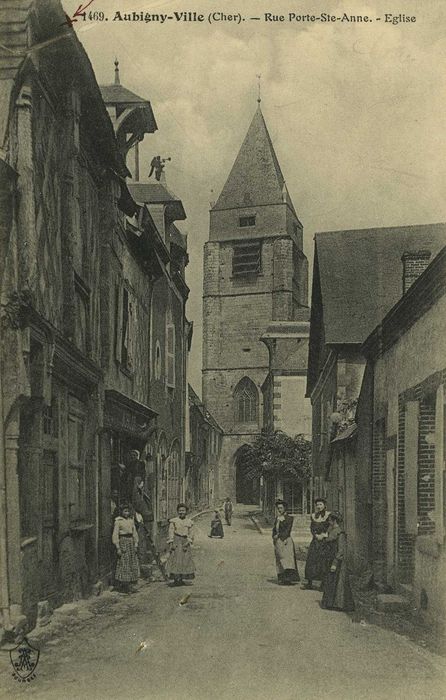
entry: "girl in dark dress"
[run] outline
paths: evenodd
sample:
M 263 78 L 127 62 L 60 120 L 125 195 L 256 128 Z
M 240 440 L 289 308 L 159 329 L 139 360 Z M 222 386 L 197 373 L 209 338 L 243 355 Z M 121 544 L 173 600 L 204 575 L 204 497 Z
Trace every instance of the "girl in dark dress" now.
M 211 522 L 211 531 L 209 537 L 214 538 L 223 538 L 224 534 L 223 527 L 219 512 L 215 510 L 214 516 Z
M 309 547 L 306 561 L 305 574 L 306 582 L 301 588 L 311 590 L 313 586 L 313 580 L 323 581 L 329 568 L 328 552 L 326 546 L 329 511 L 326 510 L 326 501 L 322 497 L 315 500 L 315 512 L 312 514 L 310 527 L 312 535 L 312 540 Z
M 329 553 L 331 566 L 324 581 L 324 591 L 321 603 L 321 607 L 327 609 L 345 611 L 353 611 L 355 607 L 347 570 L 346 555 L 346 535 L 342 528 L 342 519 L 340 513 L 331 513 L 328 518 L 329 526 L 327 541 L 327 550 Z
M 272 532 L 276 562 L 278 581 L 279 585 L 291 585 L 300 580 L 297 565 L 294 542 L 291 536 L 293 521 L 293 517 L 287 514 L 287 504 L 280 500 L 276 502 L 277 515 Z

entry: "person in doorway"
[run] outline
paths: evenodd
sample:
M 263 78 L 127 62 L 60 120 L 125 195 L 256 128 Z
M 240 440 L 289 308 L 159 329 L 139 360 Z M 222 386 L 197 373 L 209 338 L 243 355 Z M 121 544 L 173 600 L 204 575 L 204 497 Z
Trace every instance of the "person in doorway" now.
M 322 608 L 333 610 L 348 611 L 353 611 L 355 607 L 347 570 L 346 553 L 347 544 L 346 535 L 342 526 L 342 516 L 338 512 L 333 512 L 328 517 L 329 526 L 326 545 L 329 554 L 330 568 L 325 578 L 323 586 L 324 591 L 321 603 Z
M 213 518 L 211 522 L 211 531 L 209 537 L 214 538 L 218 538 L 222 539 L 224 536 L 224 532 L 222 523 L 220 515 L 217 509 L 214 513 Z
M 287 513 L 287 505 L 283 500 L 279 500 L 275 503 L 277 514 L 272 533 L 276 562 L 276 566 L 279 585 L 292 585 L 300 580 L 297 565 L 294 541 L 291 536 L 293 524 L 293 517 Z
M 146 469 L 145 462 L 140 459 L 140 452 L 135 449 L 130 451 L 128 457 L 128 462 L 121 480 L 122 488 L 122 495 L 130 501 L 132 501 L 135 478 L 140 477 L 145 483 L 146 475 Z
M 150 497 L 146 491 L 143 476 L 136 476 L 134 479 L 132 495 L 132 504 L 135 512 L 141 515 L 145 526 L 149 528 L 151 522 L 153 522 L 153 511 Z
M 118 490 L 115 489 L 111 491 L 111 501 L 110 505 L 111 511 L 111 517 L 112 523 L 114 526 L 115 519 L 120 515 L 119 500 L 119 494 Z
M 326 545 L 329 512 L 326 508 L 326 500 L 318 497 L 315 501 L 315 512 L 312 514 L 310 526 L 312 536 L 312 540 L 308 550 L 305 571 L 305 575 L 306 583 L 301 587 L 310 591 L 313 587 L 313 580 L 323 582 L 329 567 L 328 551 Z
M 121 515 L 116 518 L 112 537 L 112 541 L 116 548 L 117 555 L 118 559 L 116 569 L 115 580 L 123 593 L 136 592 L 136 586 L 139 575 L 139 569 L 137 556 L 138 542 L 138 536 L 134 521 L 128 504 L 121 505 Z
M 141 564 L 145 564 L 148 562 L 149 550 L 149 544 L 148 539 L 150 536 L 151 526 L 153 522 L 153 514 L 150 499 L 144 488 L 144 479 L 140 476 L 135 476 L 132 495 L 132 504 L 135 515 L 135 522 L 138 534 L 139 541 L 138 552 L 138 557 Z
M 193 521 L 187 517 L 187 508 L 184 503 L 180 503 L 177 507 L 178 516 L 169 520 L 169 529 L 168 542 L 170 551 L 170 555 L 167 564 L 169 578 L 173 581 L 173 585 L 183 585 L 185 580 L 190 580 L 195 578 L 195 567 L 191 552 L 191 546 L 193 543 Z
M 232 522 L 233 508 L 233 504 L 230 498 L 231 497 L 226 497 L 224 504 L 224 512 L 226 524 L 230 527 Z

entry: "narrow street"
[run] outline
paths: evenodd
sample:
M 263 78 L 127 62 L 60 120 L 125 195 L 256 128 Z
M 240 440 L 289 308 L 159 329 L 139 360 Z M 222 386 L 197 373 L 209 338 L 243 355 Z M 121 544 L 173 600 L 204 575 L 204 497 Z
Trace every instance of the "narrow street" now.
M 148 698 L 172 700 L 177 698 L 218 699 L 273 698 L 308 700 L 314 698 L 431 698 L 443 696 L 444 680 L 440 673 L 440 661 L 397 635 L 377 627 L 354 623 L 347 614 L 324 611 L 319 607 L 320 592 L 301 591 L 299 587 L 282 588 L 276 585 L 273 551 L 270 538 L 258 532 L 249 517 L 247 507 L 238 507 L 232 527 L 226 527 L 224 540 L 211 540 L 207 537 L 209 516 L 203 516 L 196 524 L 195 556 L 198 572 L 194 585 L 178 589 L 159 583 L 146 586 L 137 594 L 128 597 L 116 596 L 117 602 L 85 623 L 82 629 L 46 644 L 42 650 L 36 678 L 31 684 L 18 685 L 11 677 L 7 654 L 1 654 L 4 697 L 14 698 L 31 695 L 35 698 L 55 699 Z M 184 605 L 179 603 L 188 593 L 190 597 Z M 147 644 L 143 650 L 137 651 L 141 641 Z

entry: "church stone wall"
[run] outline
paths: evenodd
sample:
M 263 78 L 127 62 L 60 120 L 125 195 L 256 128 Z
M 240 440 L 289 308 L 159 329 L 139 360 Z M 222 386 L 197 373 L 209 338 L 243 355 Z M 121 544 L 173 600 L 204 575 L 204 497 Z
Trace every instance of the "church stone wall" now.
M 263 411 L 261 387 L 267 375 L 268 369 L 267 365 L 263 368 L 236 369 L 232 370 L 224 368 L 204 371 L 203 378 L 203 401 L 211 413 L 220 425 L 226 434 L 258 434 L 263 421 Z M 245 424 L 237 422 L 234 398 L 234 390 L 240 380 L 246 376 L 249 377 L 257 387 L 259 407 L 258 414 L 258 422 Z
M 269 372 L 269 355 L 267 347 L 259 339 L 274 320 L 291 321 L 301 316 L 302 304 L 306 304 L 306 290 L 307 278 L 301 279 L 302 243 L 302 226 L 289 203 L 282 200 L 288 195 L 263 117 L 258 109 L 217 204 L 210 212 L 210 239 L 204 249 L 203 326 L 203 401 L 224 431 L 219 474 L 219 494 L 234 497 L 236 489 L 235 456 L 239 447 L 254 440 L 263 426 L 263 397 L 261 389 Z M 242 377 L 249 377 L 256 385 L 258 392 L 258 422 L 244 425 L 238 424 L 234 401 L 234 390 Z M 262 240 L 261 269 L 258 274 L 233 275 L 232 269 L 234 244 L 251 240 Z M 240 217 L 255 217 L 255 226 L 240 227 Z
M 214 210 L 210 212 L 210 241 L 218 240 L 221 241 L 237 239 L 264 237 L 282 235 L 287 235 L 287 211 L 288 207 L 284 202 L 272 205 L 264 206 L 260 204 L 243 208 L 239 208 L 220 210 Z M 239 218 L 245 216 L 253 216 L 254 214 L 256 218 L 256 227 L 239 228 Z

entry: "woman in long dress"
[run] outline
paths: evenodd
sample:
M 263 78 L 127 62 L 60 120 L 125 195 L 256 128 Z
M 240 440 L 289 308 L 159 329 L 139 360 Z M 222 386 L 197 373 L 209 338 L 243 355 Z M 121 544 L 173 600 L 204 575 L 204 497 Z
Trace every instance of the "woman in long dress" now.
M 169 531 L 168 542 L 170 550 L 170 554 L 167 564 L 168 577 L 173 581 L 173 585 L 183 585 L 185 579 L 189 580 L 195 578 L 195 566 L 192 557 L 191 550 L 191 546 L 193 542 L 193 521 L 187 517 L 187 505 L 180 503 L 177 508 L 178 516 L 169 520 Z
M 311 590 L 313 586 L 313 580 L 323 582 L 329 567 L 329 557 L 326 545 L 329 512 L 326 508 L 326 500 L 318 497 L 315 501 L 315 511 L 311 516 L 311 520 L 310 527 L 312 536 L 312 540 L 308 550 L 305 569 L 305 576 L 306 582 L 301 588 Z
M 329 527 L 328 532 L 327 543 L 326 543 L 330 558 L 330 568 L 325 578 L 323 586 L 324 591 L 321 603 L 321 607 L 326 609 L 346 611 L 353 611 L 355 607 L 347 570 L 346 553 L 347 544 L 346 535 L 342 527 L 342 518 L 339 513 L 333 512 L 328 516 Z
M 134 519 L 131 515 L 130 508 L 126 503 L 121 506 L 121 515 L 116 518 L 112 537 L 112 541 L 115 546 L 117 554 L 117 561 L 115 577 L 118 586 L 123 593 L 136 592 L 136 586 L 139 575 L 139 566 L 137 557 L 138 537 Z
M 294 541 L 291 536 L 293 524 L 293 517 L 287 513 L 287 504 L 280 499 L 276 504 L 277 515 L 272 532 L 276 563 L 278 582 L 281 585 L 291 585 L 300 580 L 297 565 Z

